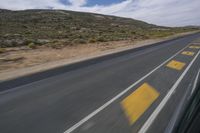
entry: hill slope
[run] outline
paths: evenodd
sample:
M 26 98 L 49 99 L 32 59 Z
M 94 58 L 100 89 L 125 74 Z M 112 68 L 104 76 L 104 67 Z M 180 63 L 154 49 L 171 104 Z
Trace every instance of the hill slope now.
M 80 43 L 95 42 L 112 41 L 130 39 L 134 40 L 160 37 L 174 34 L 178 32 L 182 32 L 187 31 L 194 30 L 197 28 L 176 28 L 162 27 L 150 24 L 140 21 L 132 19 L 97 14 L 76 12 L 71 11 L 55 10 L 30 10 L 18 11 L 0 10 L 0 47 L 8 47 L 29 45 L 31 43 L 35 45 L 39 45 L 56 43 L 59 45 L 68 45 Z

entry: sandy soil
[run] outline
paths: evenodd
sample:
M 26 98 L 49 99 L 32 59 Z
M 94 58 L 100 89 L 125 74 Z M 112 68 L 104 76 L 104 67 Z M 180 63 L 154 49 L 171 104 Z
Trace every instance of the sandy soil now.
M 175 37 L 184 35 L 189 34 L 191 34 L 191 32 L 189 33 L 184 33 L 164 38 L 156 39 L 152 39 L 140 41 L 135 42 L 127 40 L 128 41 L 121 41 L 109 42 L 101 43 L 85 44 L 73 46 L 67 46 L 61 49 L 54 49 L 46 47 L 41 47 L 37 49 L 30 49 L 25 47 L 17 48 L 11 48 L 6 50 L 8 51 L 0 55 L 0 81 L 6 80 L 37 72 L 64 65 L 96 57 L 121 51 L 133 48 L 135 48 L 139 47 L 166 40 L 171 39 Z

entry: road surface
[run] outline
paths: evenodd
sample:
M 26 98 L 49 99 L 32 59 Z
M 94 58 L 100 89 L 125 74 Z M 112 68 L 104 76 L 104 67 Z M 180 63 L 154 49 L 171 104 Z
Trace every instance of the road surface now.
M 157 44 L 124 52 L 71 65 L 37 74 L 24 77 L 10 81 L 0 83 L 0 133 L 127 133 L 138 132 L 142 133 L 146 132 L 150 133 L 161 132 L 168 130 L 173 119 L 179 104 L 184 96 L 189 97 L 192 93 L 195 82 L 200 66 L 200 33 L 197 33 Z

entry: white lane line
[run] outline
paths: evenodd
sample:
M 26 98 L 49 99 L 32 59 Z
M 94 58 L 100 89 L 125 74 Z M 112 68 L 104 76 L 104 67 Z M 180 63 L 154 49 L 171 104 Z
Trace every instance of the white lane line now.
M 193 64 L 196 59 L 200 53 L 200 50 L 197 54 L 187 67 L 176 82 L 172 87 L 164 98 L 154 111 L 147 120 L 139 131 L 138 133 L 146 133 L 148 129 L 154 121 L 167 102 L 175 91 L 178 86 L 179 85 L 181 81 L 184 77 L 190 68 Z
M 196 77 L 194 83 L 191 93 L 191 95 L 192 95 L 197 85 L 197 84 L 199 77 L 200 73 L 200 69 L 199 69 Z
M 161 64 L 155 68 L 147 74 L 138 80 L 123 91 L 116 96 L 114 97 L 110 100 L 104 104 L 88 115 L 82 119 L 74 125 L 65 131 L 63 132 L 66 133 L 70 133 L 72 132 L 83 124 L 87 121 L 93 117 L 101 111 L 107 107 L 112 103 L 115 101 L 127 92 L 136 85 L 150 75 L 165 64 L 181 52 L 191 44 L 188 44 L 188 45 L 176 53 Z

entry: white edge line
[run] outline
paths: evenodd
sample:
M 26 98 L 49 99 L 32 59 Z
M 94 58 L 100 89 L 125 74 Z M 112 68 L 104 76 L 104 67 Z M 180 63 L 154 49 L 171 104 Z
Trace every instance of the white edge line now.
M 66 133 L 70 133 L 72 132 L 83 124 L 87 121 L 93 117 L 108 106 L 123 95 L 127 92 L 133 87 L 143 80 L 150 75 L 155 71 L 165 64 L 181 52 L 191 44 L 188 44 L 188 45 L 176 53 L 161 64 L 155 68 L 147 74 L 138 80 L 123 91 L 104 104 L 88 115 L 82 119 L 74 125 L 65 131 L 63 132 Z
M 193 64 L 196 59 L 200 53 L 200 51 L 199 51 L 192 61 L 190 63 L 185 70 L 181 75 L 174 85 L 172 87 L 164 98 L 154 111 L 151 115 L 147 120 L 139 131 L 138 133 L 146 133 L 148 129 L 154 121 L 155 120 L 157 116 L 163 108 L 174 92 L 179 84 L 180 84 L 181 81 L 184 77 L 190 68 Z
M 199 69 L 196 77 L 194 83 L 191 93 L 191 95 L 192 95 L 197 85 L 197 84 L 199 77 L 200 73 L 200 69 Z

